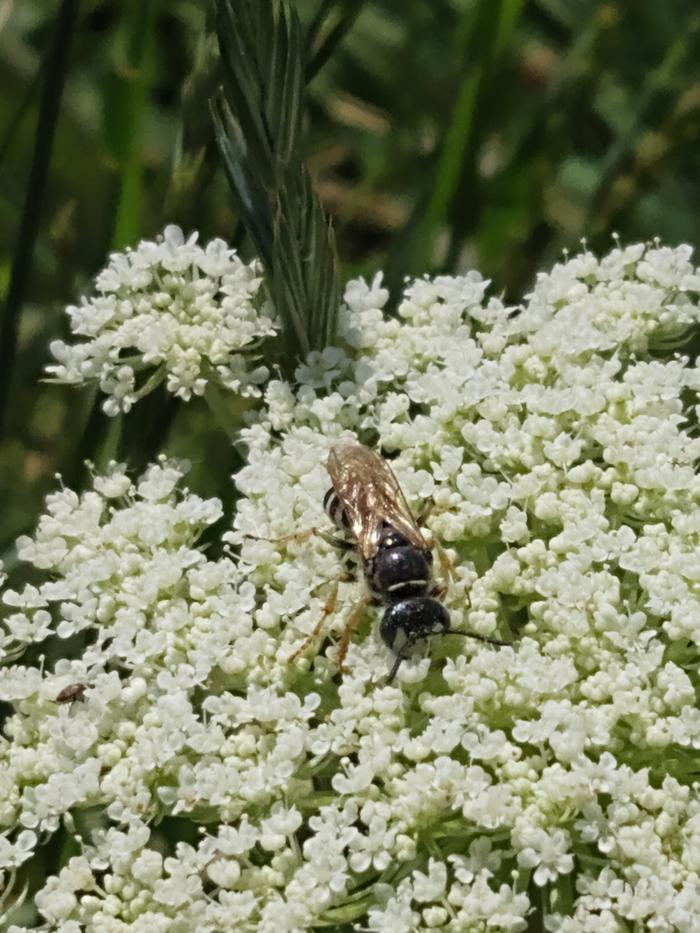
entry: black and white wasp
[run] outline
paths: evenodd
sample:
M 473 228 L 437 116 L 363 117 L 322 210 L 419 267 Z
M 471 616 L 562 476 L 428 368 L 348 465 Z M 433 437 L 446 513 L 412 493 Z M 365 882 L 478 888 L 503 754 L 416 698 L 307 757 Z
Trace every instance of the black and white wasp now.
M 328 457 L 327 468 L 332 484 L 324 499 L 324 506 L 333 523 L 351 539 L 362 566 L 368 592 L 360 607 L 369 601 L 386 606 L 379 628 L 381 639 L 397 655 L 386 682 L 392 682 L 400 665 L 409 655 L 417 643 L 435 635 L 460 634 L 494 644 L 505 644 L 476 634 L 455 632 L 450 627 L 450 615 L 440 601 L 446 587 L 433 581 L 433 554 L 414 517 L 395 476 L 387 462 L 373 450 L 357 442 L 345 441 L 333 446 Z M 342 637 L 338 657 L 339 666 L 342 670 L 351 632 L 360 612 L 355 611 Z

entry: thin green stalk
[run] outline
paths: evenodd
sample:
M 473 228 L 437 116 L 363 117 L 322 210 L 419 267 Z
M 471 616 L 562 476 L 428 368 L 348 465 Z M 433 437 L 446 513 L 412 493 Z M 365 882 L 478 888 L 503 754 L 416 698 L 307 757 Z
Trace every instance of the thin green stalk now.
M 75 31 L 79 9 L 79 0 L 62 0 L 56 20 L 52 42 L 47 52 L 42 68 L 45 75 L 41 98 L 40 109 L 25 197 L 5 305 L 0 323 L 0 431 L 3 426 L 14 368 L 20 319 L 31 274 L 35 244 L 39 229 L 56 127 L 67 71 L 72 38 Z
M 69 451 L 69 462 L 62 475 L 67 486 L 78 491 L 83 487 L 89 475 L 86 465 L 86 461 L 94 459 L 96 451 L 101 447 L 108 433 L 110 419 L 102 412 L 99 391 L 95 390 L 88 416 L 79 441 L 75 448 Z
M 132 412 L 122 417 L 122 429 L 118 449 L 117 459 L 127 461 L 132 469 L 139 473 L 161 452 L 181 404 L 180 400 L 166 391 L 164 385 L 142 399 Z
M 438 173 L 434 199 L 441 212 L 433 218 L 435 234 L 443 222 L 449 228 L 450 240 L 445 267 L 450 268 L 454 263 L 465 236 L 479 227 L 482 206 L 481 185 L 477 169 L 478 157 L 485 134 L 491 130 L 496 104 L 502 92 L 499 67 L 513 38 L 523 5 L 523 0 L 501 0 L 497 3 L 485 2 L 480 6 L 472 35 L 465 53 L 468 61 L 475 59 L 475 66 L 467 70 L 460 91 L 452 123 L 447 132 L 446 143 Z
M 143 157 L 142 136 L 143 120 L 153 69 L 153 52 L 158 6 L 158 0 L 132 0 L 127 15 L 127 47 L 119 97 L 121 116 L 118 127 L 120 142 L 124 147 L 122 153 L 117 210 L 112 245 L 116 250 L 133 244 L 139 237 L 143 204 Z
M 449 262 L 453 260 L 456 243 L 460 243 L 467 231 L 478 226 L 480 209 L 479 196 L 480 189 L 476 168 L 478 155 L 483 137 L 493 118 L 489 100 L 495 91 L 497 67 L 513 36 L 524 0 L 481 0 L 476 7 L 469 5 L 456 29 L 457 40 L 452 55 L 458 63 L 464 63 L 454 106 L 435 160 L 429 190 L 419 199 L 412 217 L 387 262 L 387 283 L 392 291 L 396 291 L 406 273 L 425 271 L 433 265 L 435 243 L 441 231 L 447 229 L 450 235 Z
M 310 82 L 326 63 L 352 26 L 361 11 L 364 0 L 335 0 L 335 2 L 324 0 L 307 32 L 306 39 L 307 61 L 304 74 L 306 82 Z
M 548 183 L 557 172 L 569 151 L 576 124 L 598 92 L 600 84 L 611 67 L 610 51 L 618 21 L 610 12 L 610 6 L 602 6 L 595 11 L 583 29 L 576 33 L 555 77 L 528 121 L 526 130 L 513 152 L 504 183 L 516 183 L 523 178 L 527 179 L 526 193 L 520 199 L 520 217 L 516 233 L 507 241 L 502 240 L 500 246 L 507 295 L 518 295 L 531 283 L 534 272 L 541 264 L 555 237 L 553 225 L 548 221 L 544 201 Z
M 639 201 L 644 175 L 648 174 L 651 165 L 669 158 L 685 137 L 680 128 L 686 114 L 678 113 L 678 97 L 677 92 L 690 63 L 695 61 L 698 51 L 698 37 L 700 33 L 700 17 L 694 16 L 688 20 L 681 35 L 670 45 L 658 66 L 651 71 L 635 99 L 636 106 L 628 115 L 625 125 L 621 126 L 603 161 L 598 183 L 589 203 L 584 229 L 596 236 L 614 227 L 626 207 Z M 644 151 L 644 144 L 653 134 L 656 138 L 651 154 Z M 665 118 L 663 122 L 653 119 L 653 113 L 660 108 L 660 100 Z M 697 125 L 697 114 L 691 117 Z
M 16 137 L 20 127 L 30 108 L 37 92 L 40 86 L 43 75 L 43 64 L 37 70 L 25 92 L 18 104 L 14 113 L 0 142 L 0 167 L 2 166 Z
M 338 0 L 321 0 L 317 9 L 306 30 L 306 45 L 308 50 L 312 49 L 317 45 L 319 37 L 324 30 L 324 25 L 332 11 L 337 6 Z
M 126 12 L 126 47 L 121 73 L 107 106 L 108 114 L 106 132 L 111 141 L 120 165 L 118 184 L 119 193 L 111 246 L 115 250 L 134 245 L 140 234 L 143 199 L 143 162 L 142 129 L 148 102 L 148 93 L 152 78 L 158 0 L 144 0 L 144 2 L 132 2 Z M 105 444 L 116 445 L 122 455 L 129 446 L 122 435 L 124 419 L 113 420 L 102 412 L 102 399 L 98 393 L 94 399 L 77 450 L 66 471 L 66 482 L 74 488 L 81 488 L 89 476 L 84 463 L 89 460 L 100 460 Z M 134 422 L 145 416 L 140 407 L 129 422 L 128 437 L 152 437 L 144 448 L 148 452 L 153 450 L 152 440 L 164 441 L 176 411 L 165 405 L 161 417 L 148 417 L 146 426 L 140 433 Z M 143 450 L 134 450 L 139 464 L 143 462 Z M 155 434 L 148 434 L 147 427 L 152 424 L 158 428 Z

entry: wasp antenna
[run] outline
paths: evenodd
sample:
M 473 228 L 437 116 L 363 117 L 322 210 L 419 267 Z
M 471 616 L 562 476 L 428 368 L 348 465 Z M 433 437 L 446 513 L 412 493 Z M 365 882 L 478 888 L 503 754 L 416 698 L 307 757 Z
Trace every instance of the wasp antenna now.
M 387 685 L 391 684 L 394 679 L 400 665 L 405 658 L 399 654 L 395 659 L 392 667 L 387 677 L 386 684 Z
M 443 635 L 455 635 L 467 638 L 471 638 L 481 642 L 499 646 L 506 646 L 511 643 L 470 632 L 465 632 L 454 630 L 450 630 L 443 633 L 437 633 Z

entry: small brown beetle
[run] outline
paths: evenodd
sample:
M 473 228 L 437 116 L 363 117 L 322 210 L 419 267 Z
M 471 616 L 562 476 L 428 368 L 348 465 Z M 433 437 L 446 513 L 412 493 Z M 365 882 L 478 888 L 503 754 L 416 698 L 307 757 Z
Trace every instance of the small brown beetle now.
M 65 686 L 57 695 L 54 702 L 63 704 L 67 703 L 84 702 L 86 686 L 81 683 L 76 683 Z

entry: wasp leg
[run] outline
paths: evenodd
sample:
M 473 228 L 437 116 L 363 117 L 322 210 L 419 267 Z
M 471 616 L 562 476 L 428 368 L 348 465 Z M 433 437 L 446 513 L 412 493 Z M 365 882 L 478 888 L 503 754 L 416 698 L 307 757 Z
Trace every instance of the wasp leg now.
M 441 567 L 444 574 L 450 581 L 454 580 L 456 576 L 453 563 L 449 557 L 446 550 L 430 532 L 427 537 L 429 545 L 436 550 Z M 437 507 L 433 501 L 427 501 L 418 514 L 417 518 L 417 522 L 422 529 L 431 513 L 443 511 Z
M 315 527 L 311 527 L 303 531 L 292 533 L 278 537 L 272 537 L 258 536 L 250 534 L 244 534 L 244 539 L 250 540 L 265 541 L 273 543 L 283 543 L 294 541 L 298 543 L 302 543 L 306 541 L 314 535 L 316 535 L 320 537 L 332 546 L 340 550 L 347 551 L 355 549 L 355 545 L 351 542 L 345 539 L 335 536 Z
M 455 580 L 456 576 L 453 562 L 448 555 L 446 550 L 430 531 L 427 535 L 427 541 L 430 547 L 435 549 L 443 574 L 451 581 Z M 428 502 L 421 511 L 417 520 L 418 524 L 423 527 L 429 515 L 436 510 L 435 502 Z
M 344 663 L 349 647 L 350 638 L 361 617 L 363 610 L 373 599 L 371 595 L 366 593 L 356 603 L 349 617 L 342 634 L 339 647 L 337 661 L 339 669 L 341 673 L 347 673 Z
M 476 633 L 451 630 L 446 632 L 436 633 L 428 633 L 425 637 L 432 637 L 437 634 L 444 636 L 447 635 L 455 635 L 476 640 L 485 643 L 498 646 L 506 646 L 512 643 L 500 640 L 478 634 Z
M 296 541 L 301 543 L 307 540 L 315 534 L 319 532 L 314 526 L 303 531 L 292 533 L 277 537 L 260 536 L 247 533 L 243 535 L 244 539 L 249 540 L 264 541 L 272 543 L 285 543 L 289 541 Z
M 356 546 L 352 541 L 332 535 L 326 532 L 320 530 L 317 532 L 320 537 L 333 547 L 339 550 L 347 552 L 356 550 Z
M 287 663 L 291 664 L 301 655 L 316 638 L 320 632 L 327 617 L 335 611 L 340 583 L 345 582 L 352 582 L 356 577 L 351 573 L 341 573 L 336 578 L 331 585 L 330 591 L 325 603 L 320 617 L 314 628 L 304 640 L 300 646 L 287 658 Z M 320 586 L 327 585 L 323 582 Z
M 433 540 L 433 547 L 435 548 L 443 573 L 448 580 L 453 581 L 456 579 L 456 575 L 454 565 L 445 548 L 437 540 Z
M 292 664 L 299 656 L 303 654 L 312 642 L 316 639 L 320 632 L 326 619 L 333 613 L 336 607 L 339 588 L 339 584 L 347 579 L 347 575 L 343 574 L 338 576 L 332 584 L 330 592 L 326 600 L 320 617 L 313 629 L 298 648 L 288 657 L 287 663 Z
M 429 516 L 436 509 L 435 503 L 431 500 L 426 500 L 416 515 L 416 520 L 419 526 L 423 527 Z

